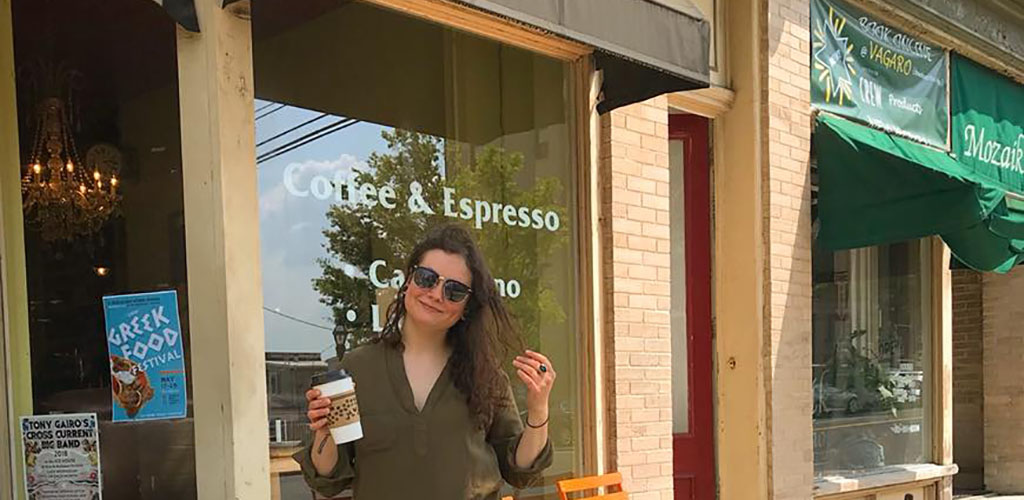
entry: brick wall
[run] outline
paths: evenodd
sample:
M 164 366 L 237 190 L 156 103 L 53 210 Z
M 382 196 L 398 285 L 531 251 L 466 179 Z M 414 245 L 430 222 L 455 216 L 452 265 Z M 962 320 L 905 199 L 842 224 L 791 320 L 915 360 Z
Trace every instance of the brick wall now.
M 984 485 L 983 364 L 983 346 L 982 273 L 970 270 L 956 270 L 952 272 L 953 314 L 953 439 L 954 461 L 959 467 L 959 472 L 954 479 L 956 488 L 960 490 L 982 490 Z
M 670 307 L 668 123 L 667 99 L 662 96 L 608 113 L 601 118 L 600 179 L 603 204 L 601 216 L 605 228 L 602 256 L 606 272 L 604 286 L 612 300 L 607 302 L 605 316 L 607 323 L 606 355 L 608 456 L 610 469 L 621 471 L 633 499 L 672 500 L 672 432 Z
M 1019 267 L 1007 275 L 985 274 L 983 280 L 983 352 L 985 460 L 984 469 L 986 487 L 998 493 L 1024 493 L 1024 421 L 1024 384 L 1022 380 L 1022 361 L 1024 357 L 1024 309 L 1021 298 L 1024 294 L 1024 268 Z
M 766 206 L 764 226 L 768 243 L 765 313 L 770 342 L 768 374 L 770 401 L 769 405 L 771 489 L 774 499 L 806 500 L 812 496 L 813 472 L 811 368 L 811 260 L 810 129 L 809 4 L 808 0 L 770 0 L 768 4 L 768 47 L 766 100 L 768 125 L 767 170 L 764 175 L 763 194 Z

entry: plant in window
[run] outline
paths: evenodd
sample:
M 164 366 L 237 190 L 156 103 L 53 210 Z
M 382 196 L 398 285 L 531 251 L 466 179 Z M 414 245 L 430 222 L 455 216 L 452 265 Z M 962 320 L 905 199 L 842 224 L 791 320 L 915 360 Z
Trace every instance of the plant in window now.
M 831 415 L 838 413 L 853 415 L 865 412 L 890 411 L 895 415 L 893 392 L 894 384 L 879 359 L 868 350 L 858 347 L 856 340 L 866 334 L 866 330 L 857 330 L 836 340 L 832 356 L 826 361 L 824 370 L 814 382 L 814 415 L 819 416 Z
M 897 328 L 887 328 L 880 331 L 879 346 L 879 351 L 883 360 L 887 360 L 890 366 L 897 366 L 902 352 L 903 346 L 902 336 Z

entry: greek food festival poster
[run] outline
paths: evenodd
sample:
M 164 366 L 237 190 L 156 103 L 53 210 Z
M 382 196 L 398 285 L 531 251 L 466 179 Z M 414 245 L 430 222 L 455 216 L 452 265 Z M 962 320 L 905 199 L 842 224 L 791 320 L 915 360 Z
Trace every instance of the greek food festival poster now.
M 103 297 L 107 342 L 111 373 L 112 403 L 112 422 L 182 418 L 186 417 L 187 405 L 184 354 L 176 290 Z

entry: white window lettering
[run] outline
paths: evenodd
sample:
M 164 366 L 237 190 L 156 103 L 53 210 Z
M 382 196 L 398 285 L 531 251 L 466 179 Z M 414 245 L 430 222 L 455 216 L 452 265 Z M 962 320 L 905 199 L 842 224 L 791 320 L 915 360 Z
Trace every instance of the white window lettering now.
M 491 214 L 491 205 L 485 201 L 480 200 L 476 200 L 475 205 L 475 226 L 478 230 L 482 227 L 482 223 L 490 220 Z
M 505 287 L 505 292 L 509 298 L 516 298 L 520 296 L 521 292 L 521 288 L 520 283 L 516 280 L 509 280 Z
M 365 183 L 360 188 L 360 193 L 362 200 L 367 206 L 372 208 L 378 204 L 376 199 L 377 193 L 376 187 L 369 183 Z
M 310 194 L 308 190 L 300 190 L 295 186 L 294 179 L 296 172 L 301 166 L 299 163 L 291 163 L 284 169 L 283 178 L 283 182 L 287 191 L 291 194 L 298 197 L 306 197 Z
M 310 186 L 310 190 L 316 199 L 325 200 L 331 196 L 333 189 L 333 187 L 328 179 L 322 176 L 317 176 L 312 179 Z
M 558 230 L 560 226 L 560 220 L 558 214 L 554 212 L 547 212 L 544 217 L 545 227 L 547 230 L 553 232 Z
M 511 226 L 516 226 L 516 219 L 515 221 L 516 214 L 516 207 L 510 205 L 506 205 L 503 210 L 502 215 L 503 220 L 506 225 Z
M 444 215 L 447 217 L 454 217 L 457 215 L 454 209 L 455 201 L 452 196 L 456 190 L 454 188 L 446 187 L 443 190 L 443 203 Z
M 381 205 L 385 208 L 389 209 L 393 209 L 396 207 L 395 198 L 396 194 L 394 190 L 391 186 L 382 186 L 378 191 L 378 199 Z
M 378 269 L 382 267 L 386 266 L 386 262 L 382 259 L 378 259 L 371 263 L 368 274 L 372 284 L 379 289 L 388 288 L 390 283 L 380 280 L 378 276 Z

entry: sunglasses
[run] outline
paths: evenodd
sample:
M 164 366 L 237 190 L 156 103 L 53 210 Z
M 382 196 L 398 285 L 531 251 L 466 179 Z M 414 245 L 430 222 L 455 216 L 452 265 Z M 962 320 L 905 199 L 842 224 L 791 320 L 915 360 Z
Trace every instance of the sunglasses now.
M 465 300 L 473 292 L 470 287 L 459 281 L 441 276 L 437 272 L 430 268 L 421 266 L 415 266 L 412 271 L 412 277 L 413 281 L 419 288 L 428 289 L 433 289 L 439 282 L 443 282 L 443 296 L 449 301 L 457 303 Z

